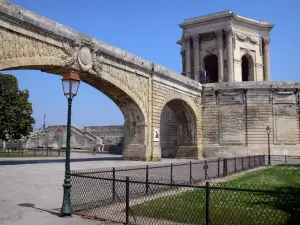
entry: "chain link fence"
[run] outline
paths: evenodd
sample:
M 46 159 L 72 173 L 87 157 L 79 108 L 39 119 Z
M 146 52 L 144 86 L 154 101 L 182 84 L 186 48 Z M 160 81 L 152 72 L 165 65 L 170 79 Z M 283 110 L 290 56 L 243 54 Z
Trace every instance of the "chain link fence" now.
M 130 167 L 73 171 L 71 175 L 72 180 L 71 201 L 74 213 L 89 218 L 129 224 L 237 224 L 299 224 L 300 218 L 300 191 L 296 189 L 271 189 L 255 185 L 238 187 L 222 183 L 209 183 L 210 179 L 223 177 L 253 168 L 265 166 L 268 161 L 266 156 L 248 156 L 246 157 L 228 158 L 204 161 L 193 161 L 186 163 L 175 163 L 167 165 Z M 291 156 L 271 156 L 272 164 L 300 163 L 300 158 Z

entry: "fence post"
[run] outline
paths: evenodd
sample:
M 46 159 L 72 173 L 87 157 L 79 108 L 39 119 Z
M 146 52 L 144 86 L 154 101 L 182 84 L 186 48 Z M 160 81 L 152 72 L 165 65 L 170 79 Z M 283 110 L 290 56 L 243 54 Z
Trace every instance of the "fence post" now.
M 285 154 L 285 164 L 287 164 L 287 156 Z
M 112 176 L 113 180 L 112 185 L 112 197 L 114 202 L 115 200 L 115 167 L 113 167 L 112 172 Z
M 204 164 L 205 174 L 205 180 L 209 179 L 208 178 L 207 172 L 208 164 L 207 166 L 207 161 L 205 159 L 205 166 Z
M 242 155 L 242 171 L 244 170 L 244 160 L 243 159 L 244 159 Z
M 223 160 L 223 176 L 224 178 L 227 174 L 227 160 L 225 157 Z
M 172 188 L 173 180 L 173 163 L 171 163 L 170 172 L 170 184 Z
M 129 201 L 129 196 L 130 192 L 129 187 L 130 189 L 129 184 L 129 178 L 127 175 L 126 180 L 126 220 L 125 224 L 129 224 L 129 214 L 130 210 Z
M 218 179 L 220 176 L 220 158 L 218 158 Z
M 148 194 L 149 184 L 148 185 L 149 179 L 149 168 L 147 164 L 146 166 L 146 196 Z
M 192 184 L 192 162 L 190 160 L 190 169 L 189 167 L 190 171 L 190 179 L 189 177 L 190 181 L 190 184 Z
M 251 167 L 251 156 L 249 156 L 249 170 Z
M 49 149 L 47 146 L 47 156 L 48 158 L 48 153 Z
M 256 167 L 256 159 L 255 161 L 256 158 L 254 154 L 254 167 Z
M 34 153 L 36 157 L 36 149 L 34 149 Z
M 209 225 L 210 221 L 210 213 L 209 209 L 210 197 L 209 182 L 206 182 L 205 188 L 206 192 L 206 225 Z
M 235 173 L 237 173 L 236 161 L 236 157 L 234 157 L 235 170 Z

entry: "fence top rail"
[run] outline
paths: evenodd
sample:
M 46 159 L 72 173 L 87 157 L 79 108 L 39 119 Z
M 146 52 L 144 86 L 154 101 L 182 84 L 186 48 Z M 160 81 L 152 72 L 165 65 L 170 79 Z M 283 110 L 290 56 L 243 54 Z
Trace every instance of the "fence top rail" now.
M 203 164 L 205 163 L 205 160 L 208 164 L 210 163 L 217 162 L 220 160 L 226 159 L 228 160 L 235 159 L 235 157 L 230 157 L 226 158 L 211 159 L 203 160 L 197 160 L 185 162 L 163 164 L 159 165 L 147 165 L 142 167 L 140 166 L 131 167 L 127 167 L 115 168 L 115 172 L 135 171 L 138 170 L 146 170 L 147 166 L 149 170 L 153 169 L 166 168 L 171 167 L 171 164 L 174 167 L 190 165 Z M 113 168 L 100 168 L 96 169 L 78 170 L 72 170 L 71 173 L 74 174 L 90 174 L 103 173 L 112 172 L 113 170 Z M 244 157 L 236 157 L 236 159 L 241 159 Z M 263 155 L 259 155 L 260 157 L 265 156 Z M 255 157 L 253 156 L 248 156 L 251 157 Z
M 107 181 L 116 182 L 127 183 L 126 178 L 128 178 L 128 182 L 132 184 L 152 185 L 163 186 L 169 186 L 175 188 L 173 187 L 185 188 L 204 189 L 209 187 L 210 190 L 219 190 L 232 191 L 249 192 L 256 193 L 277 194 L 283 194 L 300 195 L 300 192 L 296 191 L 295 192 L 287 191 L 267 190 L 259 189 L 239 188 L 235 187 L 215 186 L 196 185 L 184 184 L 178 184 L 174 183 L 170 184 L 169 182 L 164 183 L 158 182 L 149 181 L 147 182 L 139 180 L 130 180 L 129 177 L 124 177 L 124 179 L 116 179 L 100 177 L 86 176 L 81 175 L 77 174 L 72 174 L 71 176 L 75 177 L 79 177 L 88 179 L 103 180 Z

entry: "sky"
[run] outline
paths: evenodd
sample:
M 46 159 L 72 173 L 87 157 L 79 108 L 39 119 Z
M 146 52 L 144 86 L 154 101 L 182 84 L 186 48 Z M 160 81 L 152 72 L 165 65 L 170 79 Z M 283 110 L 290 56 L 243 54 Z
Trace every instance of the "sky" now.
M 178 24 L 182 23 L 185 19 L 226 10 L 230 10 L 237 14 L 259 20 L 264 20 L 276 25 L 271 32 L 271 79 L 276 81 L 280 80 L 295 81 L 300 81 L 299 60 L 300 46 L 299 42 L 300 32 L 300 0 L 253 0 L 249 1 L 229 0 L 202 1 L 198 0 L 89 0 L 82 1 L 66 0 L 12 0 L 12 2 L 48 18 L 112 45 L 181 73 L 181 65 L 180 46 L 175 43 L 181 36 L 181 30 Z M 67 116 L 67 100 L 63 95 L 61 77 L 54 75 L 32 70 L 21 70 L 19 71 L 5 71 L 16 76 L 19 82 L 19 88 L 30 90 L 30 101 L 32 102 L 34 111 L 33 115 L 36 120 L 35 128 L 42 127 L 44 115 L 46 113 L 46 125 L 61 125 L 66 124 Z M 77 95 L 73 101 L 72 124 L 79 127 L 95 125 L 118 125 L 124 123 L 124 117 L 114 102 L 97 90 L 82 82 Z

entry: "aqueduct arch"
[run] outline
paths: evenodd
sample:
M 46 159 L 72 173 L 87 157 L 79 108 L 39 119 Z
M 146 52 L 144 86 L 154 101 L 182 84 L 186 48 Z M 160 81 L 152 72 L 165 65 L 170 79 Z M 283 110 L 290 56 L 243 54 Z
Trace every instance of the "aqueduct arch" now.
M 188 103 L 180 99 L 174 99 L 166 103 L 162 110 L 161 121 L 160 125 L 161 135 L 160 141 L 161 145 L 162 157 L 180 157 L 182 154 L 182 152 L 178 152 L 183 148 L 197 145 L 196 144 L 196 116 L 194 111 L 188 104 Z
M 116 103 L 124 115 L 125 121 L 125 135 L 123 157 L 127 159 L 146 160 L 159 160 L 161 156 L 160 140 L 154 140 L 153 131 L 160 128 L 160 117 L 163 105 L 158 93 L 164 94 L 162 98 L 171 100 L 170 96 L 182 99 L 198 110 L 194 112 L 197 116 L 197 137 L 193 146 L 189 146 L 189 154 L 198 158 L 202 158 L 200 123 L 201 125 L 201 85 L 164 67 L 87 36 L 53 21 L 49 20 L 34 13 L 4 0 L 0 0 L 0 70 L 23 69 L 34 69 L 49 73 L 60 75 L 67 70 L 75 70 L 80 74 L 81 80 L 101 91 Z
M 130 155 L 129 158 L 133 158 L 146 157 L 142 155 L 146 152 L 145 133 L 146 122 L 145 119 L 145 110 L 140 107 L 138 103 L 142 105 L 135 93 L 133 92 L 110 73 L 114 70 L 100 71 L 97 74 L 90 71 L 84 71 L 72 68 L 80 72 L 80 77 L 82 81 L 92 86 L 103 93 L 113 101 L 114 101 L 121 111 L 124 117 L 125 122 L 124 126 L 125 130 L 124 148 L 124 152 L 129 152 L 133 149 L 139 149 L 141 154 L 140 156 Z M 2 58 L 0 55 L 0 70 L 23 69 L 41 70 L 41 71 L 53 74 L 61 75 L 70 68 L 69 66 L 64 64 L 63 58 L 57 58 L 57 51 L 52 55 L 50 50 L 49 58 L 45 57 L 40 58 L 38 57 L 49 50 L 46 45 L 39 47 L 39 45 L 33 41 L 26 41 L 21 38 L 17 38 L 12 35 L 8 34 L 3 30 L 1 30 L 0 35 L 1 40 L 4 45 Z M 24 45 L 29 47 L 32 51 L 22 52 L 18 46 L 18 45 L 24 41 Z M 12 53 L 17 53 L 18 51 L 20 55 L 15 55 Z M 80 49 L 86 50 L 86 46 Z M 78 62 L 80 62 L 80 56 L 78 56 Z M 9 46 L 7 43 L 8 40 Z
M 202 142 L 202 122 L 201 113 L 202 109 L 201 104 L 198 99 L 191 100 L 188 95 L 184 96 L 177 92 L 170 90 L 163 101 L 158 100 L 157 104 L 160 108 L 156 112 L 160 112 L 157 123 L 160 127 L 161 132 L 160 133 L 161 137 L 160 144 L 162 155 L 163 157 L 190 158 L 197 158 L 202 157 L 202 148 L 200 147 Z M 154 119 L 154 124 L 156 121 Z

